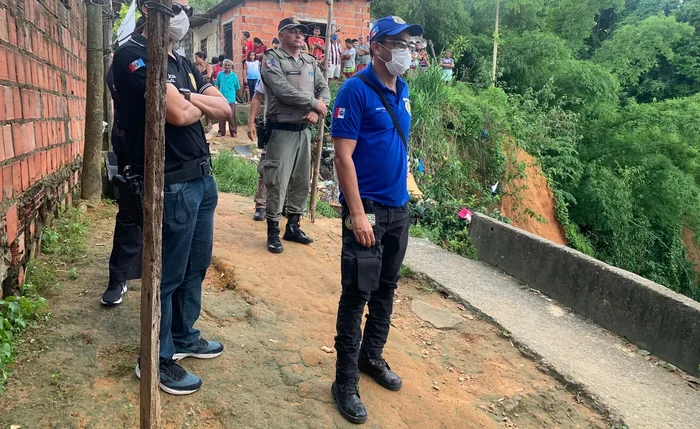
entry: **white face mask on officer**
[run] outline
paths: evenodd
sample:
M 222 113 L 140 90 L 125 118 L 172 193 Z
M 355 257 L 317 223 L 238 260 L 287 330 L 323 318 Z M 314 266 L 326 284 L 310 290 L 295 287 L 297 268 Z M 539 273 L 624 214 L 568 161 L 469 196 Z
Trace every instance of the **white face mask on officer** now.
M 385 62 L 387 69 L 391 74 L 395 76 L 399 76 L 403 74 L 410 68 L 411 60 L 411 54 L 409 49 L 402 50 L 396 49 L 391 49 L 392 57 L 391 61 L 386 61 L 379 56 L 378 57 L 381 61 Z M 380 44 L 382 46 L 386 48 L 385 46 Z
M 170 22 L 169 33 L 169 39 L 172 41 L 177 42 L 181 40 L 189 30 L 189 19 L 187 15 L 184 10 L 177 15 L 171 18 Z

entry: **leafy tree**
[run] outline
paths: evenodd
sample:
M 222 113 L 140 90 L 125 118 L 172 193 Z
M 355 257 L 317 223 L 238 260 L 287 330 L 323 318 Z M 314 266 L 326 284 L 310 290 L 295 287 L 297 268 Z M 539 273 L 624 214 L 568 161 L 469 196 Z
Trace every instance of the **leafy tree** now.
M 675 55 L 674 49 L 683 38 L 693 34 L 694 30 L 690 25 L 677 22 L 675 18 L 660 15 L 647 18 L 638 25 L 626 25 L 616 30 L 612 38 L 606 41 L 594 56 L 595 61 L 611 70 L 618 78 L 623 86 L 628 90 L 634 91 L 640 84 L 640 80 L 643 75 L 659 65 L 661 59 L 672 61 Z

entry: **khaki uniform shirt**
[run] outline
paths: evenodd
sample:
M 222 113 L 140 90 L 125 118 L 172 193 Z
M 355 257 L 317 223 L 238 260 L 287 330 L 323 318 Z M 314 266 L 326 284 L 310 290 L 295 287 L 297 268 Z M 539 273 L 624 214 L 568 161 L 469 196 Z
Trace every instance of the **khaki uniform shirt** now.
M 317 105 L 319 97 L 327 105 L 330 101 L 330 91 L 316 60 L 313 56 L 301 52 L 297 60 L 281 48 L 265 51 L 261 68 L 261 74 L 262 80 L 266 87 L 266 121 L 290 123 L 305 123 L 303 117 Z

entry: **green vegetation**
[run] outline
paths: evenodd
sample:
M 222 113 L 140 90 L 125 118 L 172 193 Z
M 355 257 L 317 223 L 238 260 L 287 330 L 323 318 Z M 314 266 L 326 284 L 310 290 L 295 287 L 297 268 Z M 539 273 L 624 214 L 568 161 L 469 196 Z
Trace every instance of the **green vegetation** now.
M 251 197 L 257 192 L 258 174 L 256 165 L 242 158 L 237 156 L 232 151 L 223 151 L 217 156 L 212 159 L 213 168 L 213 172 L 216 178 L 219 191 L 236 193 L 244 196 Z
M 500 218 L 500 196 L 491 195 L 488 187 L 498 182 L 502 185 L 521 175 L 524 168 L 512 160 L 517 146 L 536 156 L 554 191 L 558 215 L 571 246 L 604 261 L 639 274 L 698 300 L 700 293 L 680 235 L 683 227 L 700 234 L 700 126 L 697 120 L 700 108 L 700 0 L 591 0 L 502 0 L 496 88 L 490 85 L 496 0 L 443 0 L 437 8 L 416 0 L 373 0 L 371 7 L 374 18 L 394 13 L 424 26 L 437 54 L 450 47 L 455 53 L 457 82 L 441 85 L 435 68 L 410 79 L 413 118 L 412 139 L 412 169 L 427 199 L 412 205 L 414 235 L 426 237 L 459 254 L 473 255 L 465 222 L 456 215 L 464 207 Z M 423 174 L 416 172 L 417 160 L 422 160 Z
M 216 178 L 218 187 L 220 191 L 234 193 L 248 197 L 253 197 L 257 191 L 258 178 L 257 165 L 237 156 L 232 151 L 222 151 L 219 155 L 213 158 L 213 171 Z M 317 214 L 324 217 L 335 218 L 339 217 L 336 209 L 326 202 L 317 200 Z
M 18 294 L 5 297 L 0 302 L 0 314 L 3 320 L 0 329 L 0 391 L 10 372 L 10 366 L 14 361 L 17 345 L 22 341 L 20 335 L 25 329 L 37 321 L 48 317 L 46 301 L 42 296 L 54 292 L 60 288 L 59 279 L 66 275 L 71 278 L 77 278 L 78 272 L 74 266 L 65 271 L 66 267 L 83 260 L 86 256 L 87 247 L 85 243 L 85 236 L 87 228 L 87 220 L 78 209 L 69 209 L 55 222 L 53 227 L 44 229 L 42 237 L 44 255 L 38 259 L 32 259 L 27 264 L 24 284 Z

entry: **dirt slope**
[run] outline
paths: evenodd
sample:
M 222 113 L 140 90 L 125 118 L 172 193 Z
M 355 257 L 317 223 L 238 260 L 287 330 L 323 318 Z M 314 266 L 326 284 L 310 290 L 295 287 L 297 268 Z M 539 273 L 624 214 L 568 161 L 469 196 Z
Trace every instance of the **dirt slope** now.
M 516 194 L 503 196 L 501 212 L 511 220 L 513 225 L 527 231 L 560 244 L 566 244 L 566 237 L 563 228 L 557 219 L 553 193 L 548 184 L 546 178 L 534 158 L 523 150 L 518 147 L 516 161 L 526 165 L 525 179 L 515 179 L 507 188 L 507 192 Z M 541 218 L 547 221 L 542 223 Z
M 332 347 L 339 288 L 340 221 L 321 218 L 315 225 L 303 224 L 308 234 L 317 240 L 312 247 L 287 244 L 283 255 L 270 255 L 265 248 L 264 224 L 251 221 L 252 202 L 234 195 L 221 194 L 216 218 L 215 247 L 216 264 L 221 272 L 210 270 L 203 297 L 203 311 L 198 325 L 205 337 L 222 341 L 227 349 L 221 357 L 212 361 L 185 360 L 182 365 L 204 378 L 203 390 L 186 398 L 161 394 L 163 422 L 165 428 L 350 428 L 334 408 L 330 392 L 335 355 L 321 350 L 322 346 Z M 361 393 L 371 415 L 366 428 L 603 428 L 606 422 L 520 354 L 495 328 L 440 296 L 424 284 L 410 278 L 400 283 L 386 358 L 404 379 L 404 389 L 397 393 L 386 391 L 364 375 L 360 381 Z M 46 324 L 27 333 L 15 371 L 0 402 L 0 428 L 15 424 L 25 428 L 138 428 L 138 383 L 133 372 L 138 345 L 140 287 L 133 285 L 122 306 L 105 310 L 97 303 L 106 280 L 113 221 L 106 219 L 98 221 L 90 237 L 91 261 L 79 269 L 79 279 L 65 282 L 63 291 L 50 298 L 52 317 Z M 464 319 L 454 330 L 436 330 L 410 312 L 414 298 L 444 309 Z

